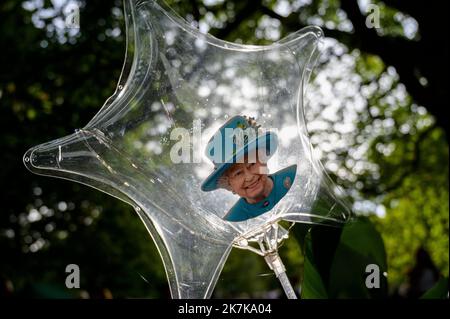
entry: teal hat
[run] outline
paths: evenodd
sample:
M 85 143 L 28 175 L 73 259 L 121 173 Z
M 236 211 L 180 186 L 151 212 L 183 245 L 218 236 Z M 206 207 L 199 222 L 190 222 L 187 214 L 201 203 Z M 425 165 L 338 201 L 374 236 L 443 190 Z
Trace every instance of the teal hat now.
M 214 170 L 206 179 L 201 186 L 202 191 L 211 191 L 221 187 L 218 182 L 223 173 L 233 164 L 238 162 L 248 153 L 255 150 L 265 149 L 267 159 L 275 153 L 278 143 L 277 135 L 273 132 L 268 131 L 261 134 L 260 130 L 253 118 L 249 118 L 242 116 L 234 116 L 223 125 L 214 135 L 209 141 L 206 147 L 205 154 L 214 164 Z

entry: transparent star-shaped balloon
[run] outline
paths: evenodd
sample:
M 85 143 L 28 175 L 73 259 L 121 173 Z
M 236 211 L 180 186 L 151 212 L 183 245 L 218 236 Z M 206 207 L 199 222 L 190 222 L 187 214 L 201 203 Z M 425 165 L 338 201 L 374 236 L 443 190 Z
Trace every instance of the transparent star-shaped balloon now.
M 125 0 L 127 51 L 122 73 L 115 92 L 86 126 L 67 136 L 31 148 L 24 156 L 24 164 L 34 173 L 67 179 L 88 185 L 111 195 L 132 205 L 158 247 L 166 271 L 173 298 L 209 298 L 232 247 L 249 249 L 265 257 L 269 265 L 277 267 L 270 254 L 289 233 L 276 223 L 282 219 L 292 222 L 338 226 L 348 220 L 350 211 L 319 162 L 313 157 L 305 122 L 303 100 L 306 84 L 319 55 L 318 47 L 323 35 L 319 27 L 307 27 L 267 46 L 242 45 L 223 41 L 201 32 L 186 22 L 161 1 L 133 1 Z M 222 218 L 239 197 L 224 189 L 203 193 L 200 185 L 213 170 L 213 165 L 204 154 L 204 147 L 210 138 L 225 121 L 236 115 L 244 115 L 255 118 L 259 125 L 276 131 L 278 135 L 278 150 L 268 164 L 270 171 L 276 171 L 290 165 L 297 165 L 296 175 L 288 192 L 269 212 L 241 222 L 230 222 Z M 192 147 L 174 152 L 174 148 L 182 139 Z

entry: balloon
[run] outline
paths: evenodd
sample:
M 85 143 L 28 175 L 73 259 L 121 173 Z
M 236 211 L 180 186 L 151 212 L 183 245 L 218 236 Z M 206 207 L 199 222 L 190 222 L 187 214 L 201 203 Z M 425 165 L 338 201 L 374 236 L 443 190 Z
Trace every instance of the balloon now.
M 252 250 L 248 241 L 258 241 L 262 234 L 273 233 L 272 239 L 280 241 L 287 236 L 288 231 L 276 225 L 281 219 L 293 222 L 338 226 L 349 219 L 350 211 L 318 160 L 313 157 L 305 122 L 303 100 L 306 85 L 319 55 L 319 45 L 323 36 L 319 27 L 307 27 L 267 46 L 241 45 L 220 40 L 208 34 L 203 34 L 182 19 L 161 1 L 127 1 L 125 7 L 127 48 L 124 66 L 115 92 L 86 126 L 67 136 L 31 148 L 24 156 L 25 166 L 34 173 L 67 179 L 96 188 L 132 205 L 156 244 L 163 260 L 173 298 L 206 298 L 210 296 L 225 262 L 233 246 Z M 286 195 L 268 212 L 241 222 L 225 221 L 223 217 L 239 197 L 224 188 L 206 192 L 201 190 L 202 181 L 213 171 L 213 165 L 204 152 L 209 138 L 228 120 L 237 115 L 253 116 L 259 125 L 276 133 L 278 137 L 277 150 L 268 163 L 269 171 L 274 172 L 292 165 L 297 165 L 296 175 Z

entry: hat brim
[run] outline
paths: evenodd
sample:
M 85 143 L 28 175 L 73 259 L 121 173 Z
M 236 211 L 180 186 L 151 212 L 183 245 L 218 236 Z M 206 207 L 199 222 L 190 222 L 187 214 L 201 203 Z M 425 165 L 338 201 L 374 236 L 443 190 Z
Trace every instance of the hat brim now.
M 237 151 L 231 158 L 217 166 L 213 173 L 210 174 L 201 185 L 201 190 L 206 192 L 214 190 L 219 188 L 217 185 L 217 181 L 228 168 L 233 164 L 234 164 L 246 154 L 258 148 L 262 144 L 264 147 L 268 145 L 270 146 L 267 156 L 269 158 L 274 154 L 277 148 L 278 144 L 277 135 L 272 132 L 268 132 L 263 135 L 258 137 Z

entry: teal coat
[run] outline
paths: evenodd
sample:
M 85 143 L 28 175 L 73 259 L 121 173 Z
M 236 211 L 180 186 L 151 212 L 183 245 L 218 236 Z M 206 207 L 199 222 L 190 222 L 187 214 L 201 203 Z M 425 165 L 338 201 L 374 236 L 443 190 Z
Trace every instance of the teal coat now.
M 269 176 L 273 181 L 274 186 L 270 194 L 263 200 L 254 204 L 249 204 L 244 198 L 240 198 L 237 202 L 223 218 L 225 220 L 235 222 L 242 221 L 259 216 L 270 210 L 283 198 L 290 188 L 294 180 L 296 173 L 296 165 L 292 165 L 277 172 Z

